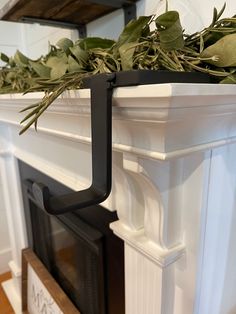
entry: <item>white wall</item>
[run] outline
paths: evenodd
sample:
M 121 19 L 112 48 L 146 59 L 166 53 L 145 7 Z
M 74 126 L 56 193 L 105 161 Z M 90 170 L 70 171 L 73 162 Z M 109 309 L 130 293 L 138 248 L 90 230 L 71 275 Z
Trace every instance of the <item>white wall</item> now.
M 22 50 L 29 58 L 36 59 L 42 55 L 48 53 L 49 43 L 54 44 L 61 38 L 66 37 L 74 40 L 78 38 L 76 30 L 63 29 L 56 27 L 43 26 L 38 24 L 21 24 L 22 42 Z
M 21 48 L 22 41 L 21 38 L 21 27 L 18 26 L 21 25 L 17 23 L 13 23 L 2 21 L 0 21 L 0 52 L 2 52 L 10 56 L 14 54 L 16 50 Z
M 11 254 L 10 241 L 9 237 L 9 233 L 6 214 L 6 210 L 4 206 L 2 188 L 2 184 L 5 184 L 1 180 L 1 172 L 0 174 L 0 232 L 0 274 L 4 272 L 9 270 L 8 266 L 8 262 L 12 259 Z M 18 24 L 0 21 L 0 51 L 10 56 L 14 54 L 16 50 L 21 48 L 21 29 Z M 1 151 L 1 146 L 0 149 Z

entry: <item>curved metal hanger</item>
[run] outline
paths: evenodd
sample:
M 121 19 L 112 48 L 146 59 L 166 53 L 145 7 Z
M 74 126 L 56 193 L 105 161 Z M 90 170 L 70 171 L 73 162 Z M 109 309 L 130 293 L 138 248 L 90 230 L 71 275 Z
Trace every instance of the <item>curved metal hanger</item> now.
M 111 190 L 112 144 L 112 92 L 113 88 L 112 83 L 115 79 L 115 74 L 101 74 L 87 80 L 84 85 L 91 88 L 91 123 L 92 155 L 92 183 L 90 187 L 86 189 L 77 192 L 73 192 L 66 195 L 58 196 L 51 196 L 48 187 L 40 183 L 34 182 L 31 187 L 34 198 L 41 208 L 53 215 L 59 215 L 74 210 L 101 203 L 109 196 Z
M 74 210 L 98 204 L 104 201 L 109 195 L 111 190 L 112 164 L 112 92 L 114 87 L 125 86 L 129 86 L 162 83 L 209 83 L 209 76 L 203 73 L 189 72 L 175 72 L 163 71 L 141 70 L 139 71 L 125 71 L 116 73 L 96 75 L 85 80 L 84 87 L 91 89 L 91 128 L 92 132 L 91 136 L 92 142 L 92 183 L 90 187 L 84 190 L 60 196 L 51 196 L 48 187 L 40 183 L 33 182 L 30 188 L 37 203 L 50 214 L 57 215 Z

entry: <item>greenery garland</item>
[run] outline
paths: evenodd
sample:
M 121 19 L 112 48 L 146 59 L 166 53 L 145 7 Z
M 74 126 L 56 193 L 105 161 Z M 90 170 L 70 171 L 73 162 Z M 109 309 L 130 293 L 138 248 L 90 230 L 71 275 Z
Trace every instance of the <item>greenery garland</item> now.
M 56 45 L 50 45 L 49 53 L 36 60 L 29 59 L 18 50 L 13 58 L 1 53 L 0 58 L 5 64 L 0 70 L 0 93 L 44 91 L 45 95 L 41 101 L 24 109 L 28 113 L 21 122 L 24 126 L 20 133 L 25 132 L 33 123 L 36 129 L 38 118 L 64 90 L 81 88 L 84 77 L 100 73 L 107 73 L 120 71 L 144 69 L 178 71 L 194 71 L 208 73 L 211 77 L 213 82 L 220 83 L 236 83 L 236 16 L 220 19 L 225 9 L 225 4 L 219 12 L 214 8 L 212 23 L 201 31 L 190 35 L 185 34 L 181 26 L 178 11 L 169 11 L 157 17 L 153 16 L 142 16 L 130 22 L 124 29 L 117 41 L 99 38 L 78 39 L 74 44 L 70 39 L 64 38 L 58 41 Z M 154 25 L 154 30 L 150 30 L 150 25 Z

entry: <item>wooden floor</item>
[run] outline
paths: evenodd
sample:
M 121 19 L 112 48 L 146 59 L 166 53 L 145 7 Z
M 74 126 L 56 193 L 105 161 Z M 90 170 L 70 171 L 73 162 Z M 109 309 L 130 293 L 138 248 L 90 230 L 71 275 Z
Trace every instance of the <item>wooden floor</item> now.
M 11 277 L 10 273 L 8 273 L 0 275 L 0 314 L 14 314 L 14 312 L 11 306 L 8 301 L 4 292 L 1 285 L 1 282 L 5 281 L 11 278 Z

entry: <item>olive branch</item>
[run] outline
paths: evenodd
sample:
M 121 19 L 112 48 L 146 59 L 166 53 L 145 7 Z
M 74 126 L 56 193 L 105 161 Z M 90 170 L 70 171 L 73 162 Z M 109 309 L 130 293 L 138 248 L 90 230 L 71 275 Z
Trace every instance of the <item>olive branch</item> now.
M 21 122 L 23 127 L 19 134 L 23 133 L 33 124 L 37 130 L 38 119 L 53 102 L 58 97 L 66 90 L 82 88 L 84 78 L 95 74 L 121 71 L 146 69 L 150 70 L 189 71 L 208 73 L 214 83 L 236 83 L 236 17 L 226 18 L 221 18 L 225 8 L 225 4 L 219 12 L 214 8 L 212 21 L 210 25 L 202 30 L 190 35 L 184 33 L 180 22 L 179 13 L 175 11 L 167 11 L 159 16 L 142 16 L 128 23 L 116 41 L 94 37 L 90 38 L 80 39 L 73 43 L 70 39 L 64 38 L 58 41 L 56 45 L 51 45 L 48 54 L 36 60 L 29 59 L 19 51 L 10 58 L 1 52 L 0 57 L 5 64 L 0 70 L 0 93 L 44 91 L 45 95 L 41 101 L 21 110 L 27 114 Z M 151 24 L 155 26 L 153 31 L 149 28 Z

